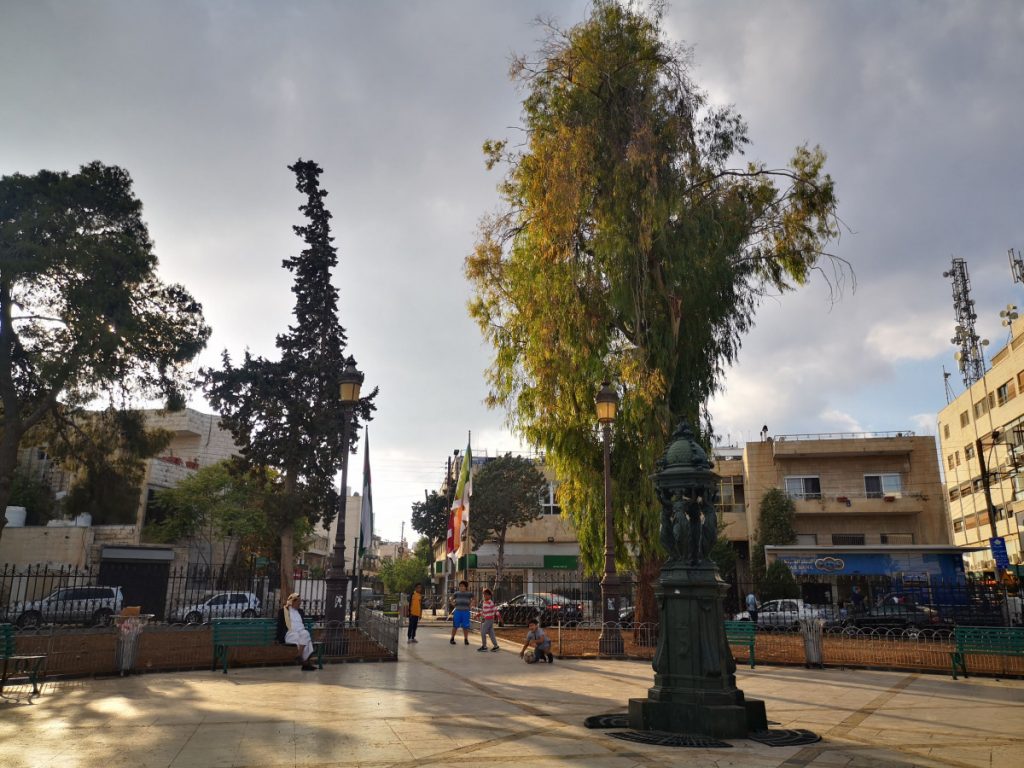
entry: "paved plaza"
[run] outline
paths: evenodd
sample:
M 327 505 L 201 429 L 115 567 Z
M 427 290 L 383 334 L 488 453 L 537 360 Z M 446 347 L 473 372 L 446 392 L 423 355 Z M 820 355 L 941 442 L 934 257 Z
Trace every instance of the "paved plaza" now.
M 402 647 L 398 663 L 338 664 L 314 673 L 280 667 L 231 670 L 228 675 L 206 671 L 154 674 L 118 679 L 56 681 L 31 700 L 20 685 L 6 691 L 0 709 L 0 764 L 6 768 L 151 767 L 197 768 L 239 766 L 403 766 L 461 765 L 500 768 L 679 766 L 1019 766 L 1024 749 L 1024 680 L 962 679 L 909 673 L 767 667 L 739 669 L 739 683 L 749 696 L 765 699 L 773 728 L 807 728 L 824 736 L 822 742 L 802 747 L 772 747 L 737 739 L 729 749 L 672 748 L 634 744 L 582 726 L 586 716 L 623 712 L 629 697 L 643 696 L 653 677 L 649 662 L 559 660 L 552 665 L 524 665 L 508 645 L 498 653 L 477 653 L 476 646 L 450 645 L 443 625 L 421 627 L 419 644 Z

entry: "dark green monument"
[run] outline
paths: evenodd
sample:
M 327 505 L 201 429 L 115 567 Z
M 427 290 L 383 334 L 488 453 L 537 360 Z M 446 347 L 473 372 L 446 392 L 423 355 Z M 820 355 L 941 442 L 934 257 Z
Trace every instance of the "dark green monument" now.
M 725 637 L 722 600 L 728 589 L 708 556 L 718 537 L 715 501 L 719 481 L 703 448 L 696 441 L 690 427 L 684 422 L 677 427 L 652 479 L 662 507 L 660 539 L 668 554 L 655 589 L 660 615 L 660 632 L 653 662 L 655 681 L 646 698 L 629 700 L 630 727 L 637 730 L 654 730 L 722 738 L 744 738 L 750 732 L 767 730 L 764 702 L 746 699 L 735 683 L 735 663 Z

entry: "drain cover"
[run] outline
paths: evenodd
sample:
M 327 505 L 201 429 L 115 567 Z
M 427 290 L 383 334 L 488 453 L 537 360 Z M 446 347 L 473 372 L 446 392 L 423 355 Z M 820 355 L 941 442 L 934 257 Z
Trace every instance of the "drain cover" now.
M 705 748 L 730 748 L 731 744 L 706 737 L 655 731 L 622 731 L 608 734 L 615 738 L 635 742 L 660 746 Z
M 797 746 L 816 743 L 821 740 L 820 736 L 808 730 L 802 729 L 772 729 L 764 731 L 751 732 L 747 738 L 772 747 Z
M 629 720 L 627 714 L 611 714 L 609 715 L 600 715 L 588 717 L 584 721 L 584 727 L 592 729 L 629 728 Z

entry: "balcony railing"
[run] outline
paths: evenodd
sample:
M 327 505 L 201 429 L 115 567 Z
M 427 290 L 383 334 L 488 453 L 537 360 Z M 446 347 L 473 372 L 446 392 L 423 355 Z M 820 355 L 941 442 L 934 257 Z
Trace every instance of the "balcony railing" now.
M 880 438 L 894 438 L 915 437 L 915 432 L 908 430 L 899 431 L 865 432 L 841 432 L 819 433 L 801 433 L 777 435 L 773 438 L 776 442 L 817 440 L 867 439 Z

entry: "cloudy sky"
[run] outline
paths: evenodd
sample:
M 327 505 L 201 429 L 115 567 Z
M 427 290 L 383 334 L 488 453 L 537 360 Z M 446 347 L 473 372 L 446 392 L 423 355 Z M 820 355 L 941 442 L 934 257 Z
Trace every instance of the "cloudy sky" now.
M 368 384 L 382 388 L 371 436 L 378 532 L 395 539 L 412 503 L 440 481 L 445 457 L 472 432 L 475 452 L 517 448 L 499 413 L 482 405 L 489 353 L 464 308 L 470 291 L 461 273 L 478 218 L 495 207 L 497 175 L 484 170 L 482 140 L 514 135 L 521 96 L 507 78 L 510 55 L 535 50 L 542 33 L 532 22 L 540 14 L 568 26 L 584 18 L 586 1 L 437 0 L 433 2 L 133 2 L 0 0 L 0 174 L 74 168 L 94 159 L 127 167 L 135 180 L 166 279 L 184 283 L 201 301 L 215 333 L 201 363 L 213 364 L 223 349 L 269 354 L 291 311 L 290 277 L 279 264 L 301 248 L 291 231 L 300 201 L 287 166 L 300 156 L 322 164 L 340 260 L 341 319 Z M 716 102 L 734 104 L 750 124 L 751 157 L 780 167 L 800 142 L 825 147 L 848 229 L 835 251 L 852 263 L 858 284 L 833 303 L 825 280 L 764 304 L 723 394 L 713 403 L 717 432 L 736 443 L 755 438 L 763 423 L 774 433 L 909 429 L 933 435 L 935 414 L 945 403 L 942 366 L 954 372 L 951 287 L 942 276 L 953 255 L 967 259 L 982 332 L 997 348 L 1007 338 L 996 314 L 1003 305 L 1023 299 L 1007 267 L 1007 248 L 1023 249 L 1024 7 L 1020 2 L 701 2 L 674 0 L 665 19 L 669 35 L 694 47 L 694 77 Z M 199 395 L 192 407 L 209 410 Z

